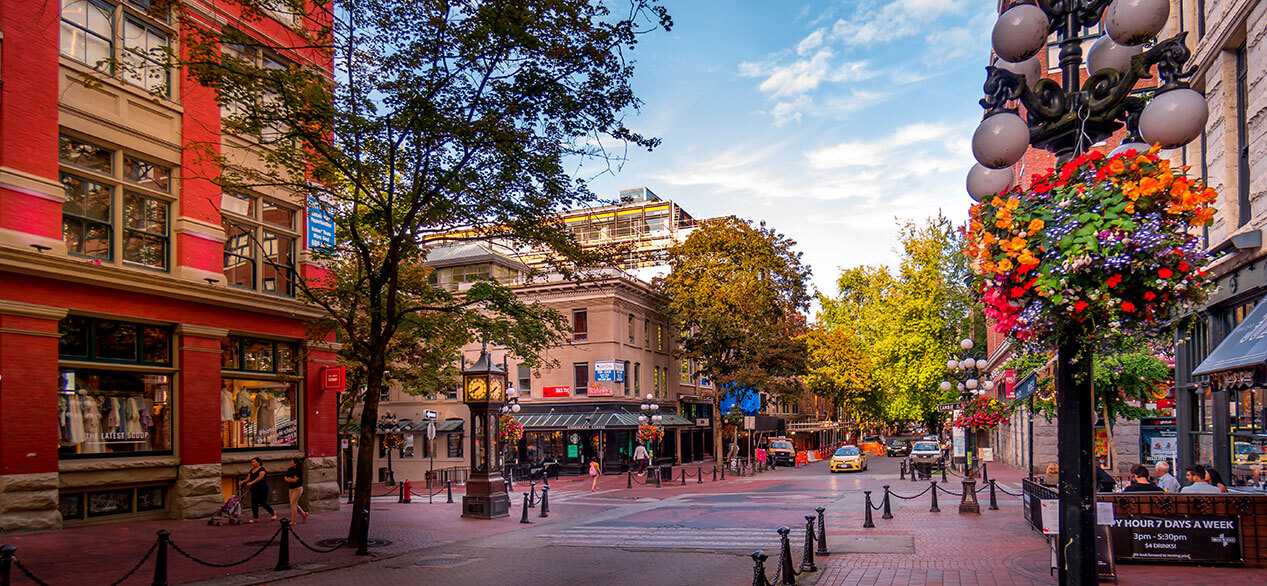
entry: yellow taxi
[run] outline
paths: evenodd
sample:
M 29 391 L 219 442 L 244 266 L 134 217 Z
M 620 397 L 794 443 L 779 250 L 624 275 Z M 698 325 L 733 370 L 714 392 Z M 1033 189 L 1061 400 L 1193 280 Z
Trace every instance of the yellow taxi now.
M 844 446 L 836 450 L 830 461 L 829 466 L 831 472 L 862 471 L 866 470 L 868 465 L 868 458 L 866 454 L 856 446 Z

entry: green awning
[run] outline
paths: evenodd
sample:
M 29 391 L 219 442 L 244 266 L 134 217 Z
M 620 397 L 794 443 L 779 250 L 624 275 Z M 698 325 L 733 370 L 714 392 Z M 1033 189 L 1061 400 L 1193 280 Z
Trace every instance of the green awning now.
M 622 409 L 618 411 L 569 413 L 543 413 L 520 414 L 516 417 L 526 430 L 569 429 L 636 429 L 640 424 L 638 420 L 639 414 Z M 660 425 L 664 427 L 694 427 L 694 422 L 673 413 L 661 413 L 662 419 Z

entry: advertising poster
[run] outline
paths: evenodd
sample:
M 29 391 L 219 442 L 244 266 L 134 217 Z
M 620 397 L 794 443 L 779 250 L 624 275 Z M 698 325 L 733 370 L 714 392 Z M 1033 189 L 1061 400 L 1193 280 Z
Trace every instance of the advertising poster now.
M 1143 515 L 1119 515 L 1112 524 L 1111 531 L 1114 555 L 1120 560 L 1201 564 L 1238 564 L 1243 562 L 1239 518 L 1234 516 L 1203 516 L 1163 517 Z
M 954 428 L 952 432 L 953 450 L 953 457 L 966 457 L 966 438 L 964 428 Z
M 597 382 L 592 382 L 588 390 L 588 396 L 609 396 L 613 395 L 613 389 L 609 386 L 604 386 Z
M 542 388 L 542 397 L 571 397 L 571 387 L 567 386 L 548 386 Z

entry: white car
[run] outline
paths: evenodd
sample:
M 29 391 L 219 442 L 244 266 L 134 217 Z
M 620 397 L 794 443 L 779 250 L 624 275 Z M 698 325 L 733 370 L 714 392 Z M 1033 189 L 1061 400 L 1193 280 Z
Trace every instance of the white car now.
M 923 440 L 915 442 L 912 446 L 909 459 L 913 468 L 930 473 L 942 464 L 942 459 L 940 447 L 935 441 L 930 441 Z

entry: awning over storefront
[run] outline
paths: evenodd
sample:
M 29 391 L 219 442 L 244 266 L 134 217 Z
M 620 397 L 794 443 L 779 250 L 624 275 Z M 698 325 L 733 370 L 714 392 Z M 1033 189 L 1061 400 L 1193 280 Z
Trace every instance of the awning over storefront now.
M 399 433 L 426 433 L 428 420 L 413 420 L 403 419 L 398 422 Z M 453 418 L 436 422 L 436 433 L 449 433 L 462 432 L 464 425 L 464 420 L 460 419 Z M 376 435 L 383 435 L 383 430 L 377 430 Z
M 1267 362 L 1267 303 L 1259 303 L 1245 320 L 1235 327 L 1191 374 L 1195 376 L 1259 365 Z
M 635 429 L 639 426 L 638 414 L 621 409 L 621 410 L 596 411 L 575 413 L 522 413 L 516 416 L 526 430 L 575 429 Z M 662 413 L 660 425 L 664 427 L 694 427 L 694 422 L 673 413 Z

